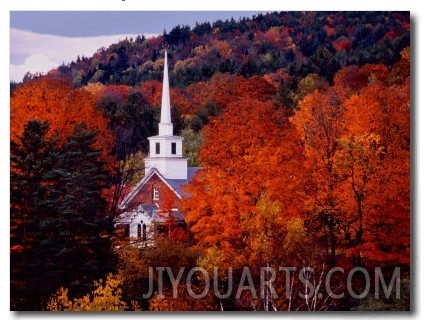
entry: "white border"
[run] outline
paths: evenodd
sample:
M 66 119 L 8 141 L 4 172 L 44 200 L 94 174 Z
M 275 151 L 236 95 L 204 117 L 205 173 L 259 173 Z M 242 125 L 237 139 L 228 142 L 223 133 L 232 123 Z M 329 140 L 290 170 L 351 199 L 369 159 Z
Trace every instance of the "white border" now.
M 130 11 L 134 10 L 187 11 L 209 10 L 228 11 L 262 11 L 283 10 L 294 11 L 313 10 L 318 11 L 323 10 L 328 11 L 343 10 L 347 11 L 402 10 L 411 12 L 412 20 L 412 37 L 411 42 L 413 48 L 411 54 L 415 68 L 412 74 L 416 76 L 412 83 L 412 105 L 416 110 L 412 114 L 413 130 L 411 134 L 415 143 L 412 150 L 413 162 L 412 175 L 416 176 L 417 185 L 412 185 L 412 210 L 415 217 L 413 248 L 413 255 L 412 266 L 415 271 L 416 283 L 413 283 L 412 306 L 413 312 L 409 314 L 385 314 L 391 318 L 408 318 L 421 319 L 425 316 L 423 292 L 426 288 L 421 272 L 423 263 L 422 252 L 426 246 L 424 232 L 420 229 L 424 223 L 426 214 L 424 201 L 425 197 L 420 193 L 424 191 L 425 169 L 421 167 L 426 163 L 424 148 L 426 122 L 423 102 L 424 92 L 424 83 L 423 78 L 426 73 L 424 66 L 424 42 L 419 41 L 425 35 L 424 24 L 424 12 L 421 7 L 422 1 L 365 0 L 349 1 L 325 0 L 321 1 L 313 0 L 285 1 L 252 0 L 238 1 L 169 0 L 165 1 L 133 0 L 75 0 L 66 2 L 62 0 L 3 0 L 0 9 L 0 46 L 2 50 L 0 70 L 1 88 L 0 92 L 1 102 L 0 148 L 2 156 L 0 162 L 0 172 L 3 182 L 0 187 L 1 192 L 0 233 L 1 237 L 0 254 L 4 261 L 1 265 L 1 305 L 0 309 L 1 319 L 36 318 L 48 317 L 50 319 L 58 319 L 67 316 L 63 314 L 29 313 L 9 313 L 9 183 L 9 57 L 9 30 L 10 26 L 9 17 L 9 11 L 40 10 L 54 11 L 58 10 L 75 11 Z M 340 319 L 347 317 L 360 317 L 359 313 L 334 315 L 327 313 L 322 316 Z M 101 316 L 98 314 L 79 314 L 77 318 L 86 319 Z M 306 314 L 284 314 L 279 315 L 292 318 L 306 317 Z M 242 314 L 233 314 L 232 319 L 247 319 L 248 313 Z M 163 317 L 187 317 L 188 314 L 167 314 Z M 142 313 L 137 317 L 159 318 L 156 315 Z M 210 316 L 203 314 L 195 313 L 196 318 L 205 318 Z M 101 314 L 102 317 L 115 317 L 110 314 Z M 383 314 L 369 315 L 364 317 L 384 316 Z M 321 318 L 322 314 L 309 315 Z M 252 314 L 258 318 L 260 313 Z M 215 317 L 222 316 L 218 312 Z M 116 318 L 124 316 L 120 313 Z M 75 314 L 68 314 L 74 318 Z M 231 318 L 228 313 L 225 317 Z

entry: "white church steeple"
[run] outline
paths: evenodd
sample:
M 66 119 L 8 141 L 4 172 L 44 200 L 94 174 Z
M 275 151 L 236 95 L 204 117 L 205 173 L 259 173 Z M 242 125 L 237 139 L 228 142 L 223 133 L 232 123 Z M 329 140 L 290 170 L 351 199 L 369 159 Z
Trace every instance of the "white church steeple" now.
M 163 79 L 162 98 L 161 113 L 161 117 L 159 125 L 159 136 L 173 136 L 173 125 L 171 121 L 171 109 L 170 100 L 169 85 L 168 70 L 167 55 L 167 51 L 165 52 L 164 67 Z
M 149 157 L 145 159 L 145 176 L 154 168 L 158 170 L 166 179 L 187 179 L 187 158 L 183 158 L 182 154 L 183 146 L 183 137 L 173 135 L 173 124 L 171 121 L 171 111 L 168 74 L 167 55 L 167 50 L 165 53 L 163 83 L 162 97 L 161 114 L 159 126 L 159 134 L 148 138 L 150 145 L 150 153 Z

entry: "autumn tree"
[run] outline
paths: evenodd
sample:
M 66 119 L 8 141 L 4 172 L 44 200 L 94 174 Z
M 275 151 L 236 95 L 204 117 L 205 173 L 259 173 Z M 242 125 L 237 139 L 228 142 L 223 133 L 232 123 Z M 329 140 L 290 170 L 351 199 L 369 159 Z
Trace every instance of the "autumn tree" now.
M 187 242 L 177 241 L 173 239 L 164 237 L 157 237 L 155 246 L 131 246 L 116 248 L 116 252 L 118 256 L 118 272 L 122 280 L 123 300 L 130 306 L 132 300 L 136 301 L 143 310 L 162 311 L 193 310 L 207 310 L 211 308 L 209 299 L 202 299 L 198 302 L 181 289 L 185 286 L 188 273 L 192 268 L 196 267 L 199 251 L 195 248 L 191 247 Z M 174 297 L 174 288 L 169 275 L 169 271 L 173 275 L 174 279 L 178 279 L 179 284 L 176 286 L 180 292 Z M 163 268 L 164 272 L 160 275 L 157 270 L 157 268 Z M 162 289 L 159 288 L 159 280 L 160 276 L 162 281 Z M 161 289 L 163 296 L 158 297 Z M 196 283 L 193 290 L 197 290 Z M 196 274 L 193 281 L 197 280 Z M 199 305 L 196 309 L 194 305 Z
M 87 91 L 82 89 L 74 89 L 66 78 L 47 76 L 33 79 L 25 83 L 15 90 L 10 102 L 11 140 L 17 141 L 22 134 L 25 124 L 30 120 L 48 121 L 49 125 L 48 138 L 56 135 L 58 144 L 64 144 L 67 137 L 74 131 L 74 124 L 85 121 L 88 127 L 99 132 L 95 142 L 96 147 L 102 148 L 105 157 L 111 149 L 111 135 L 108 129 L 106 120 L 101 111 L 96 109 L 93 96 Z
M 336 173 L 348 186 L 343 182 L 339 188 L 341 196 L 341 202 L 345 209 L 346 222 L 341 222 L 345 227 L 346 238 L 349 240 L 351 245 L 363 245 L 365 236 L 365 224 L 372 220 L 372 217 L 366 217 L 366 212 L 371 212 L 374 205 L 370 204 L 370 208 L 367 207 L 367 203 L 369 197 L 376 196 L 376 192 L 381 192 L 377 187 L 380 178 L 376 175 L 380 170 L 380 159 L 384 154 L 384 148 L 379 136 L 372 134 L 366 134 L 358 136 L 344 137 L 338 140 L 339 147 L 336 156 Z M 351 229 L 355 230 L 355 235 L 349 230 Z M 370 188 L 373 183 L 374 188 Z
M 111 215 L 116 215 L 117 205 L 122 200 L 122 196 L 124 186 L 134 179 L 136 172 L 140 167 L 133 164 L 136 152 L 148 152 L 148 142 L 147 137 L 154 135 L 156 120 L 155 122 L 156 111 L 146 103 L 140 93 L 128 90 L 130 88 L 123 86 L 108 86 L 101 95 L 100 93 L 96 104 L 96 108 L 102 111 L 108 122 L 108 126 L 113 136 L 113 142 L 112 155 L 115 160 L 109 179 L 112 185 L 109 195 L 110 204 L 109 209 Z
M 368 259 L 387 261 L 398 261 L 397 252 L 404 252 L 399 260 L 407 262 L 409 223 L 409 124 L 409 80 L 401 81 L 397 84 L 389 85 L 389 81 L 393 81 L 388 70 L 381 65 L 368 65 L 361 68 L 350 67 L 342 70 L 336 76 L 334 86 L 328 89 L 326 94 L 315 91 L 304 98 L 300 103 L 301 110 L 295 114 L 293 121 L 299 129 L 305 148 L 306 159 L 305 164 L 308 174 L 304 180 L 305 191 L 307 198 L 308 218 L 311 222 L 311 228 L 318 231 L 326 228 L 326 244 L 331 244 L 331 258 L 335 256 L 336 245 L 342 245 L 352 249 L 347 252 L 359 261 L 361 255 Z M 384 231 L 398 233 L 398 245 L 385 236 Z
M 362 226 L 360 222 L 361 216 L 356 220 L 359 225 L 356 229 L 359 234 L 357 241 L 363 254 L 371 259 L 398 262 L 405 264 L 409 263 L 410 201 L 410 177 L 409 173 L 410 153 L 410 94 L 409 77 L 397 84 L 389 85 L 388 80 L 393 81 L 391 75 L 380 81 L 375 77 L 356 95 L 351 96 L 345 103 L 347 110 L 345 114 L 345 137 L 340 141 L 341 147 L 342 172 L 346 181 L 351 182 L 352 196 L 347 199 L 354 199 L 358 209 L 349 211 L 359 211 L 363 209 L 366 216 Z M 395 233 L 398 237 L 389 237 L 389 233 Z
M 61 287 L 50 299 L 47 306 L 47 311 L 124 311 L 130 309 L 134 310 L 139 308 L 136 302 L 129 306 L 122 299 L 122 277 L 111 274 L 109 274 L 105 280 L 94 281 L 94 289 L 91 293 L 79 298 L 72 299 L 68 294 L 69 289 Z
M 198 244 L 203 248 L 214 247 L 223 252 L 225 265 L 231 263 L 235 266 L 242 265 L 247 262 L 245 236 L 242 220 L 251 221 L 257 211 L 256 205 L 266 194 L 273 201 L 279 201 L 285 211 L 282 215 L 293 216 L 298 212 L 295 198 L 287 196 L 294 188 L 298 173 L 296 164 L 300 161 L 300 146 L 292 144 L 294 132 L 291 125 L 280 110 L 275 110 L 272 103 L 258 101 L 244 97 L 229 105 L 221 116 L 212 120 L 205 128 L 203 134 L 204 143 L 200 152 L 200 159 L 203 168 L 190 183 L 186 191 L 192 196 L 184 200 L 183 205 L 187 220 Z
M 324 92 L 320 92 L 317 90 L 307 96 L 299 103 L 300 109 L 292 119 L 292 121 L 298 130 L 304 145 L 306 159 L 304 163 L 304 169 L 306 173 L 302 183 L 304 189 L 307 196 L 305 206 L 307 209 L 308 219 L 318 225 L 316 228 L 322 229 L 327 244 L 330 249 L 326 250 L 333 262 L 336 253 L 336 249 L 338 233 L 338 226 L 342 217 L 342 213 L 338 201 L 338 196 L 336 193 L 336 186 L 339 182 L 335 172 L 335 156 L 337 148 L 337 140 L 342 134 L 344 108 L 340 96 L 331 88 Z
M 202 141 L 201 138 L 201 133 L 194 130 L 188 127 L 181 131 L 181 136 L 184 138 L 183 143 L 183 153 L 188 159 L 188 166 L 195 167 L 199 166 L 198 156 Z
M 165 185 L 161 186 L 159 191 L 161 195 L 159 205 L 159 210 L 157 214 L 158 220 L 155 227 L 157 228 L 159 233 L 171 241 L 178 240 L 184 241 L 188 238 L 185 235 L 185 225 L 179 222 L 179 214 L 177 210 L 177 202 L 176 195 L 173 190 L 172 190 Z

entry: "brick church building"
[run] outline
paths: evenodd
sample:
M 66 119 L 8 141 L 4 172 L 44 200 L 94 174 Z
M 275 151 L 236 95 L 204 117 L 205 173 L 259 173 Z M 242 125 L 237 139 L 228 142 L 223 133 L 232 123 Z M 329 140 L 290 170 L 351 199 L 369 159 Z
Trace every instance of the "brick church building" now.
M 182 186 L 186 185 L 200 168 L 188 167 L 187 158 L 183 157 L 183 137 L 173 135 L 173 124 L 171 120 L 171 112 L 167 58 L 167 51 L 165 56 L 162 95 L 161 116 L 158 135 L 149 137 L 149 157 L 145 158 L 145 175 L 141 180 L 127 195 L 119 205 L 120 213 L 115 222 L 116 229 L 120 231 L 121 235 L 132 242 L 141 243 L 145 241 L 150 245 L 159 233 L 169 233 L 171 227 L 185 227 L 184 215 L 177 209 L 183 195 Z

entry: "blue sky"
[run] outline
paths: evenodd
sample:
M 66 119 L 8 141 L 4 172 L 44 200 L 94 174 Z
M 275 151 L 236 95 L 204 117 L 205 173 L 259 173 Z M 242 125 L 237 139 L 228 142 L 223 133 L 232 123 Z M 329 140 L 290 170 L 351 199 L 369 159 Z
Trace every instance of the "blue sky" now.
M 170 31 L 175 25 L 182 24 L 195 26 L 196 21 L 214 21 L 220 19 L 225 19 L 233 17 L 237 20 L 241 17 L 250 17 L 258 12 L 248 11 L 151 11 L 147 12 L 139 11 L 100 11 L 96 12 L 90 11 L 15 11 L 11 13 L 11 28 L 15 28 L 32 31 L 36 33 L 59 35 L 71 37 L 109 35 L 129 33 L 162 33 L 163 30 Z
M 80 56 L 90 56 L 98 49 L 109 45 L 127 37 L 134 37 L 139 34 L 143 34 L 147 37 L 162 34 L 164 30 L 169 31 L 177 25 L 188 25 L 193 28 L 197 22 L 223 20 L 233 18 L 237 20 L 243 17 L 252 17 L 261 11 L 11 11 L 10 16 L 10 79 L 14 81 L 21 81 L 26 72 L 46 72 L 63 63 L 68 63 Z

